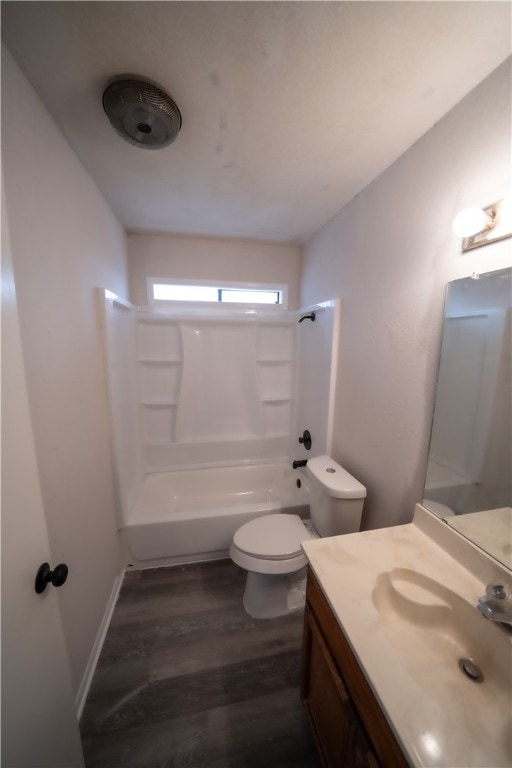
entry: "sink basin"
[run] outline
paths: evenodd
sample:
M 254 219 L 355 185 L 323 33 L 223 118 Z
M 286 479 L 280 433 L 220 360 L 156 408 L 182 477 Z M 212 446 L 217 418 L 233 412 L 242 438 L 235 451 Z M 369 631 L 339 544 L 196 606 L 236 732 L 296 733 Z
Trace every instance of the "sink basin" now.
M 475 605 L 489 583 L 510 583 L 512 575 L 504 566 L 479 552 L 455 531 L 418 505 L 413 523 L 392 528 L 378 529 L 306 542 L 304 546 L 309 561 L 338 621 L 403 748 L 411 765 L 423 767 L 512 768 L 512 634 L 480 614 Z M 468 672 L 475 680 L 462 670 L 459 663 L 463 658 Z M 482 680 L 474 669 L 473 664 L 481 670 Z
M 377 575 L 371 600 L 379 615 L 381 630 L 387 642 L 396 651 L 409 674 L 432 700 L 449 702 L 448 707 L 457 707 L 460 717 L 460 724 L 479 736 L 479 741 L 486 746 L 481 764 L 474 753 L 471 764 L 489 765 L 489 755 L 493 766 L 510 766 L 512 762 L 512 653 L 511 638 L 505 629 L 485 619 L 474 606 L 443 584 L 418 570 L 407 568 L 395 568 Z M 460 660 L 469 660 L 482 672 L 482 678 L 477 681 L 466 675 L 460 665 Z

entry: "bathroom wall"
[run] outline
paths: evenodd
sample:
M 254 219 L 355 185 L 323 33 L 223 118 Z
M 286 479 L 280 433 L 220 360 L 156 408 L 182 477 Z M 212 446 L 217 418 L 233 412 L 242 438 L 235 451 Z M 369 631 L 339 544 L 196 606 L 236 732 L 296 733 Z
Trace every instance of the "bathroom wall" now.
M 299 308 L 300 265 L 300 251 L 299 246 L 219 239 L 150 234 L 129 234 L 128 239 L 128 248 L 130 283 L 130 299 L 134 304 L 143 305 L 148 303 L 146 277 L 216 280 L 288 284 L 289 288 L 288 305 L 290 310 Z
M 23 348 L 38 463 L 53 563 L 66 562 L 70 568 L 68 580 L 58 593 L 75 694 L 79 689 L 108 602 L 120 569 L 118 538 L 116 530 L 105 377 L 103 366 L 100 325 L 95 286 L 106 286 L 123 296 L 128 292 L 124 232 L 89 177 L 7 50 L 2 49 L 2 74 L 3 100 L 2 121 L 3 167 Z
M 334 426 L 333 455 L 369 488 L 362 527 L 372 528 L 409 522 L 415 503 L 422 497 L 438 360 L 446 283 L 453 279 L 510 265 L 511 239 L 461 255 L 461 242 L 450 230 L 455 213 L 469 205 L 487 205 L 504 196 L 510 186 L 511 85 L 510 59 L 474 90 L 399 159 L 313 236 L 304 248 L 301 305 L 311 304 L 338 295 L 344 300 Z

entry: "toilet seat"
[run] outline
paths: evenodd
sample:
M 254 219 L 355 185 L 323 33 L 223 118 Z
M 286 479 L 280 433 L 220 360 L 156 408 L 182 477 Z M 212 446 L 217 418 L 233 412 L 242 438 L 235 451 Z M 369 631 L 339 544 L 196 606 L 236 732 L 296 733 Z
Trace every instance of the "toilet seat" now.
M 292 573 L 304 567 L 307 563 L 307 559 L 301 548 L 301 542 L 313 538 L 299 516 L 279 513 L 257 518 L 248 522 L 236 531 L 230 550 L 230 556 L 236 564 L 250 571 L 267 574 L 281 574 Z
M 250 521 L 239 528 L 235 533 L 233 541 L 237 548 L 246 554 L 267 559 L 281 559 L 293 557 L 302 554 L 301 542 L 310 537 L 302 521 L 297 515 L 285 514 L 276 514 L 274 515 L 267 515 Z

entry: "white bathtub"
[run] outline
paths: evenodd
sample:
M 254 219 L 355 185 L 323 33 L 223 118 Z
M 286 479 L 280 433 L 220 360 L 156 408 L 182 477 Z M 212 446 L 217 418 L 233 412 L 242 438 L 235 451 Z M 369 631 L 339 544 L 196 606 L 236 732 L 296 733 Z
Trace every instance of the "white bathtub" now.
M 123 530 L 123 535 L 133 559 L 140 561 L 171 559 L 183 561 L 218 556 L 226 556 L 234 533 L 242 524 L 258 516 L 284 511 L 306 517 L 309 511 L 309 496 L 303 473 L 292 469 L 288 463 L 280 463 L 196 469 L 146 475 L 135 498 Z M 302 488 L 295 484 L 300 477 Z

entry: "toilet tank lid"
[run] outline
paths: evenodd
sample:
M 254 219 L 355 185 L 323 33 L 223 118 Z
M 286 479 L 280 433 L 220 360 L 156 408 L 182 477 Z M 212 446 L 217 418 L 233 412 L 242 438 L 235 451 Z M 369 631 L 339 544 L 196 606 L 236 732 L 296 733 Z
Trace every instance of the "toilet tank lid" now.
M 322 455 L 308 460 L 306 467 L 306 471 L 323 485 L 327 493 L 336 498 L 358 499 L 366 497 L 367 492 L 365 487 L 341 466 L 328 456 Z

